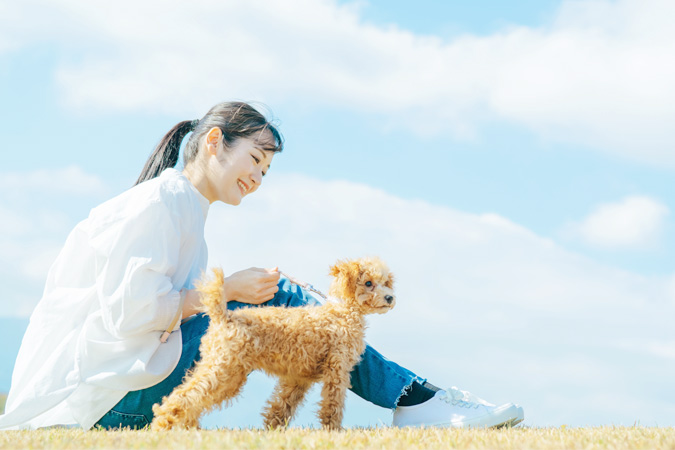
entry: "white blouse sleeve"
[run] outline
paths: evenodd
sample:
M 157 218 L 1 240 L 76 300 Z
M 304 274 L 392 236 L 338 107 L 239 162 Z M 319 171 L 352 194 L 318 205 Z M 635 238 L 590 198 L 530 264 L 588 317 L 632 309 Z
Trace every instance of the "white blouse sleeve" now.
M 139 207 L 134 205 L 126 209 L 125 213 L 96 222 L 90 232 L 90 244 L 94 250 L 97 293 L 100 302 L 104 327 L 111 335 L 119 339 L 141 335 L 151 331 L 165 331 L 177 313 L 180 298 L 179 289 L 172 284 L 172 276 L 177 267 L 181 242 L 180 212 L 173 211 L 168 205 L 158 201 L 153 201 Z

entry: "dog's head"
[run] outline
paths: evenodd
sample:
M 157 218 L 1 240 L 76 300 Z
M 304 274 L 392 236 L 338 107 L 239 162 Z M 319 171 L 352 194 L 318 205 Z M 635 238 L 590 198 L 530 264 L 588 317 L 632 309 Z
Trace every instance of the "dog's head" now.
M 395 306 L 395 298 L 393 288 L 394 277 L 384 262 L 375 257 L 338 261 L 330 270 L 330 274 L 335 277 L 331 285 L 329 294 L 342 300 L 347 304 L 353 304 L 366 314 L 375 313 L 383 314 Z

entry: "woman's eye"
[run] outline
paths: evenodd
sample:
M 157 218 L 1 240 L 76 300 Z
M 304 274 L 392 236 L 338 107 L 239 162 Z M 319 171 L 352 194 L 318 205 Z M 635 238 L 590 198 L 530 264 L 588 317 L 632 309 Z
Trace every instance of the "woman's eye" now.
M 370 287 L 372 286 L 372 282 L 370 281 L 366 281 L 365 286 Z
M 254 160 L 255 160 L 256 164 L 260 163 L 260 159 L 253 155 L 251 155 Z

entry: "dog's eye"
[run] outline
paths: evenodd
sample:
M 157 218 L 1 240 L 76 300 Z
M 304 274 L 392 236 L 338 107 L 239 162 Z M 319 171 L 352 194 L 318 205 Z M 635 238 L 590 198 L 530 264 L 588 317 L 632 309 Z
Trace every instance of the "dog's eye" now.
M 365 284 L 365 286 L 370 287 L 372 286 L 372 282 L 370 281 L 366 281 Z

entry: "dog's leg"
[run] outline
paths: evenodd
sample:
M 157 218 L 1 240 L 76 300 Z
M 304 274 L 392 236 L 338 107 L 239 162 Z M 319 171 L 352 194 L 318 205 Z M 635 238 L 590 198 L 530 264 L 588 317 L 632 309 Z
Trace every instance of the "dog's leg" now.
M 346 391 L 350 384 L 348 367 L 341 362 L 332 367 L 327 369 L 322 390 L 322 399 L 319 411 L 319 419 L 322 425 L 327 428 L 333 430 L 341 429 Z
M 249 371 L 239 364 L 227 367 L 223 367 L 223 372 L 219 375 L 217 388 L 211 392 L 211 396 L 215 405 L 219 405 L 236 397 L 241 391 L 246 382 Z
M 152 430 L 156 431 L 170 429 L 174 427 L 187 428 L 197 428 L 199 419 L 203 409 L 203 403 L 206 396 L 203 389 L 194 389 L 200 384 L 199 380 L 209 375 L 205 369 L 198 364 L 192 373 L 187 376 L 182 384 L 174 389 L 172 393 L 163 399 L 162 403 L 153 405 L 153 410 L 154 418 L 151 425 Z
M 267 405 L 263 411 L 264 423 L 267 428 L 285 427 L 289 424 L 298 408 L 301 404 L 311 384 L 303 381 L 280 379 L 271 398 L 268 401 Z
M 151 426 L 154 431 L 169 429 L 174 427 L 189 428 L 198 428 L 201 415 L 207 410 L 238 394 L 246 379 L 246 372 L 241 368 L 237 367 L 231 368 L 219 361 L 218 362 L 210 361 L 206 357 L 197 364 L 195 369 L 186 379 L 183 384 L 177 387 L 169 396 L 165 398 L 161 405 L 155 404 L 153 408 L 154 418 Z

